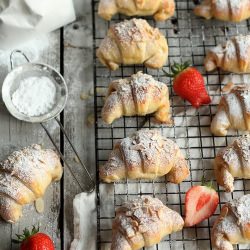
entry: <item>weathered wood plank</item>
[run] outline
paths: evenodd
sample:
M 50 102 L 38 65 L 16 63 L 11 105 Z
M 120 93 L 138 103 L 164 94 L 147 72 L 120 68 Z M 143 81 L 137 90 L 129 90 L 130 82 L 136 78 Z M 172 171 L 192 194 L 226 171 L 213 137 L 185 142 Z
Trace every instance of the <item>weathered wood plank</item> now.
M 0 249 L 3 250 L 18 249 L 18 246 L 12 245 L 11 238 L 14 238 L 16 233 L 21 233 L 24 227 L 32 228 L 32 225 L 40 223 L 41 229 L 51 235 L 56 245 L 56 249 L 60 249 L 60 236 L 58 226 L 58 219 L 60 203 L 60 184 L 58 183 L 49 187 L 45 196 L 45 210 L 43 214 L 38 214 L 35 210 L 34 206 L 32 205 L 25 207 L 23 216 L 17 224 L 13 225 L 8 224 L 2 221 L 0 223 L 0 238 L 1 242 Z M 32 124 L 21 122 L 10 116 L 1 101 L 0 108 L 0 146 L 0 160 L 5 157 L 15 149 L 23 147 L 33 143 L 39 143 L 51 147 L 53 147 L 43 130 L 39 124 Z M 52 33 L 48 36 L 48 47 L 43 49 L 37 55 L 37 48 L 35 43 L 34 45 L 34 55 L 31 47 L 23 50 L 31 59 L 49 64 L 59 69 L 60 65 L 60 31 Z M 54 139 L 59 143 L 59 130 L 51 121 L 48 125 L 49 130 L 51 131 Z M 1 84 L 8 71 L 6 64 L 2 64 L 0 67 L 0 78 Z M 37 46 L 40 46 L 41 41 L 37 41 Z
M 83 161 L 94 177 L 95 175 L 95 154 L 94 141 L 95 137 L 94 132 L 94 123 L 88 122 L 88 118 L 91 120 L 94 115 L 93 79 L 93 56 L 92 45 L 93 47 L 92 32 L 91 1 L 89 0 L 78 0 L 75 1 L 78 18 L 76 22 L 66 27 L 64 31 L 64 75 L 69 88 L 69 99 L 64 114 L 65 125 L 70 137 L 77 149 Z M 66 168 L 64 179 L 64 208 L 65 217 L 64 242 L 64 249 L 68 249 L 73 236 L 73 199 L 75 195 L 81 191 L 71 174 L 70 174 Z M 84 170 L 73 160 L 74 156 L 66 143 L 65 146 L 65 151 L 67 159 L 70 163 L 74 172 L 77 173 L 77 177 L 83 186 L 86 184 L 86 175 L 84 175 Z M 88 97 L 83 97 L 92 94 Z M 82 93 L 82 100 L 80 97 Z

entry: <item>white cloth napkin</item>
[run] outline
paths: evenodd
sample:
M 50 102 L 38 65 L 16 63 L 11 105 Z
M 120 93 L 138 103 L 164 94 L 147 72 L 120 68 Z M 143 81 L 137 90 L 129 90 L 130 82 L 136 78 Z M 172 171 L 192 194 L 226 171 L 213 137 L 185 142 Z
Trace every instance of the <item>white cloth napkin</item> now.
M 85 193 L 81 193 L 75 196 L 73 203 L 74 211 L 74 239 L 71 244 L 70 250 L 96 250 L 97 225 L 96 220 L 97 222 L 96 201 L 96 193 L 92 192 L 91 194 Z
M 75 13 L 73 4 L 72 0 L 0 0 L 0 49 L 11 49 L 18 45 L 35 36 L 42 33 L 47 33 L 67 24 L 75 20 Z

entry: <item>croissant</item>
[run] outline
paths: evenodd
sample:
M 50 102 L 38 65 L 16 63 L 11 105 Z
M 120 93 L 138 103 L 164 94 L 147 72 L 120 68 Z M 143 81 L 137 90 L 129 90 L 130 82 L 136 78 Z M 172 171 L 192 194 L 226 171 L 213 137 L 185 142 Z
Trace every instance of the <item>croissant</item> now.
M 250 35 L 241 35 L 234 37 L 220 45 L 208 51 L 207 55 L 206 55 L 204 64 L 207 71 L 212 71 L 218 67 L 225 71 L 236 73 L 250 73 Z
M 7 159 L 0 163 L 0 216 L 8 222 L 13 223 L 18 221 L 22 214 L 22 206 L 26 204 L 30 203 L 38 198 L 43 196 L 48 186 L 52 181 L 56 181 L 60 179 L 62 175 L 62 167 L 58 155 L 52 150 L 46 149 L 42 149 L 40 145 L 35 145 L 30 146 L 22 149 L 22 150 L 13 152 Z
M 101 43 L 97 51 L 97 56 L 102 64 L 106 66 L 112 70 L 116 70 L 119 66 L 119 64 L 131 65 L 132 64 L 140 64 L 145 63 L 145 67 L 153 68 L 157 69 L 163 67 L 167 59 L 168 55 L 168 45 L 166 40 L 162 33 L 160 33 L 159 29 L 151 27 L 145 20 L 141 19 L 131 19 L 116 24 L 110 27 L 107 35 Z
M 99 171 L 101 180 L 109 183 L 126 178 L 133 179 L 141 178 L 146 179 L 153 179 L 157 177 L 167 175 L 167 180 L 173 183 L 181 183 L 189 174 L 189 169 L 186 161 L 178 146 L 172 140 L 162 137 L 157 130 L 151 130 L 146 129 L 135 132 L 131 137 L 127 137 L 117 142 L 114 147 L 106 164 L 100 167 Z
M 114 14 L 120 13 L 129 16 L 149 16 L 154 15 L 154 19 L 157 21 L 163 21 L 169 18 L 174 15 L 175 8 L 175 4 L 174 0 L 107 0 L 101 0 L 98 7 L 98 14 L 103 18 L 107 20 L 111 19 Z
M 248 194 L 225 204 L 222 208 L 220 216 L 218 217 L 213 226 L 212 231 L 211 237 L 213 246 L 215 250 L 233 250 L 233 244 L 250 244 L 250 195 Z
M 250 0 L 203 0 L 203 2 L 194 9 L 194 13 L 199 16 L 203 17 L 207 19 L 215 18 L 219 20 L 225 21 L 236 22 L 240 22 L 249 18 L 250 16 Z
M 111 124 L 115 120 L 123 116 L 130 116 L 137 115 L 142 116 L 153 113 L 156 120 L 161 123 L 171 124 L 172 122 L 170 114 L 170 110 L 169 97 L 168 87 L 163 83 L 155 80 L 152 76 L 139 72 L 128 78 L 116 80 L 110 83 L 107 96 L 104 105 L 102 109 L 102 118 L 106 124 Z
M 224 187 L 227 192 L 233 192 L 234 188 L 234 179 L 235 177 L 247 179 L 250 179 L 250 135 L 245 135 L 240 137 L 233 141 L 231 145 L 220 151 L 219 152 L 215 159 L 214 166 L 215 172 L 215 176 L 217 181 L 220 186 Z
M 214 135 L 221 136 L 225 136 L 230 128 L 239 130 L 244 131 L 250 131 L 250 86 L 246 85 L 239 85 L 234 87 L 231 91 L 223 96 L 222 97 L 218 107 L 218 110 L 212 121 L 211 126 L 211 130 Z
M 162 238 L 171 233 L 182 230 L 184 222 L 181 216 L 176 212 L 170 209 L 164 205 L 159 199 L 148 196 L 142 196 L 142 197 L 135 199 L 124 204 L 116 210 L 116 216 L 113 222 L 112 229 L 112 241 L 111 250 L 135 250 L 140 249 L 144 247 L 149 247 L 160 242 Z

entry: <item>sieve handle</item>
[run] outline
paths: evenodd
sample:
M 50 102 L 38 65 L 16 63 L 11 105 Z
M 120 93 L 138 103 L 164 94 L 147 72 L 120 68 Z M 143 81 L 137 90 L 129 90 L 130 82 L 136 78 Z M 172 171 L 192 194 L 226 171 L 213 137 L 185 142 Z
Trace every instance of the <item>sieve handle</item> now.
M 43 123 L 40 123 L 43 128 L 51 141 L 55 147 L 61 158 L 66 165 L 67 165 L 70 172 L 76 181 L 83 192 L 85 192 L 90 193 L 94 191 L 95 187 L 95 183 L 88 170 L 84 164 L 81 160 L 76 150 L 66 132 L 62 124 L 58 119 L 59 118 L 55 118 L 55 119 L 64 135 L 69 143 L 73 151 L 77 157 L 82 167 L 85 171 L 89 179 L 91 184 L 88 186 L 88 190 L 87 190 L 84 188 L 83 187 L 76 177 L 70 166 L 67 162 L 64 156 L 61 152 L 57 145 L 53 139 L 50 133 L 46 127 Z
M 14 63 L 14 55 L 18 53 L 22 55 L 26 60 L 28 62 L 30 62 L 29 58 L 24 54 L 25 53 L 20 50 L 15 50 L 11 52 L 10 57 L 10 62 L 11 70 L 13 70 L 14 66 L 13 67 Z

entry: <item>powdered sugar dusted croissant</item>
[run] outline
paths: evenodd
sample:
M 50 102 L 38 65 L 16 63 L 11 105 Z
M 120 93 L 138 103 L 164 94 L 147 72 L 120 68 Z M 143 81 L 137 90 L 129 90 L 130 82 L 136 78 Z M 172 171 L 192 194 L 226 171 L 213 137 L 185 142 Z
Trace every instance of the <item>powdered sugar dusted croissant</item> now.
M 250 17 L 250 0 L 203 0 L 202 4 L 198 5 L 194 10 L 194 13 L 199 16 L 201 16 L 207 19 L 215 18 L 224 21 L 240 22 Z
M 181 216 L 176 212 L 170 209 L 164 205 L 159 199 L 148 196 L 142 196 L 142 197 L 129 201 L 116 210 L 116 216 L 113 223 L 112 230 L 112 241 L 111 250 L 135 250 L 140 249 L 144 247 L 149 247 L 160 242 L 163 237 L 174 232 L 182 230 L 184 222 Z
M 222 209 L 220 215 L 215 222 L 213 226 L 211 238 L 212 238 L 212 244 L 215 250 L 233 250 L 233 244 L 250 244 L 250 195 L 248 194 L 225 204 Z
M 135 115 L 144 116 L 148 114 L 154 113 L 154 116 L 157 121 L 163 123 L 172 123 L 170 116 L 170 109 L 168 87 L 163 83 L 155 80 L 152 76 L 139 72 L 133 75 L 129 78 L 127 78 L 116 80 L 110 83 L 107 96 L 104 105 L 102 109 L 102 117 L 105 123 L 111 124 L 114 120 L 119 118 L 123 116 L 131 116 Z
M 174 0 L 101 0 L 98 7 L 98 14 L 103 18 L 107 20 L 111 19 L 114 14 L 120 13 L 129 16 L 145 16 L 154 15 L 154 19 L 157 21 L 163 21 L 174 15 L 175 8 L 175 4 Z
M 151 27 L 145 20 L 141 19 L 129 19 L 111 26 L 108 31 L 107 35 L 101 43 L 97 51 L 97 56 L 101 62 L 103 64 L 112 70 L 116 70 L 119 66 L 119 64 L 131 65 L 132 64 L 142 64 L 144 63 L 146 67 L 153 68 L 161 68 L 165 63 L 167 59 L 168 55 L 168 47 L 167 42 L 165 38 L 161 32 L 156 28 Z
M 250 131 L 250 85 L 239 85 L 234 87 L 231 91 L 223 96 L 222 97 L 218 107 L 218 111 L 212 121 L 211 126 L 211 130 L 214 135 L 221 136 L 225 136 L 230 128 L 245 131 Z
M 153 179 L 157 177 L 167 175 L 167 180 L 173 183 L 181 183 L 189 174 L 189 169 L 186 161 L 178 146 L 171 140 L 160 135 L 159 131 L 146 129 L 135 132 L 131 137 L 127 137 L 121 140 L 116 143 L 107 163 L 100 167 L 100 178 L 107 183 L 112 182 L 126 178 L 133 179 L 141 178 L 148 179 Z
M 205 67 L 207 71 L 212 71 L 218 67 L 225 71 L 237 73 L 250 73 L 250 35 L 240 35 L 235 37 L 234 37 L 220 45 L 208 51 L 205 60 Z
M 233 141 L 233 143 L 226 148 L 220 151 L 215 159 L 215 164 L 214 164 L 216 180 L 220 186 L 224 187 L 227 192 L 232 192 L 234 189 L 233 183 L 235 177 L 247 179 L 250 179 L 250 135 L 245 135 L 240 137 Z
M 40 145 L 32 145 L 21 150 L 13 152 L 7 159 L 0 163 L 0 216 L 5 220 L 9 222 L 14 223 L 18 221 L 22 214 L 22 206 L 26 204 L 30 203 L 38 198 L 43 196 L 48 186 L 52 181 L 56 181 L 60 179 L 62 175 L 62 167 L 58 155 L 52 150 L 46 149 L 42 149 Z

